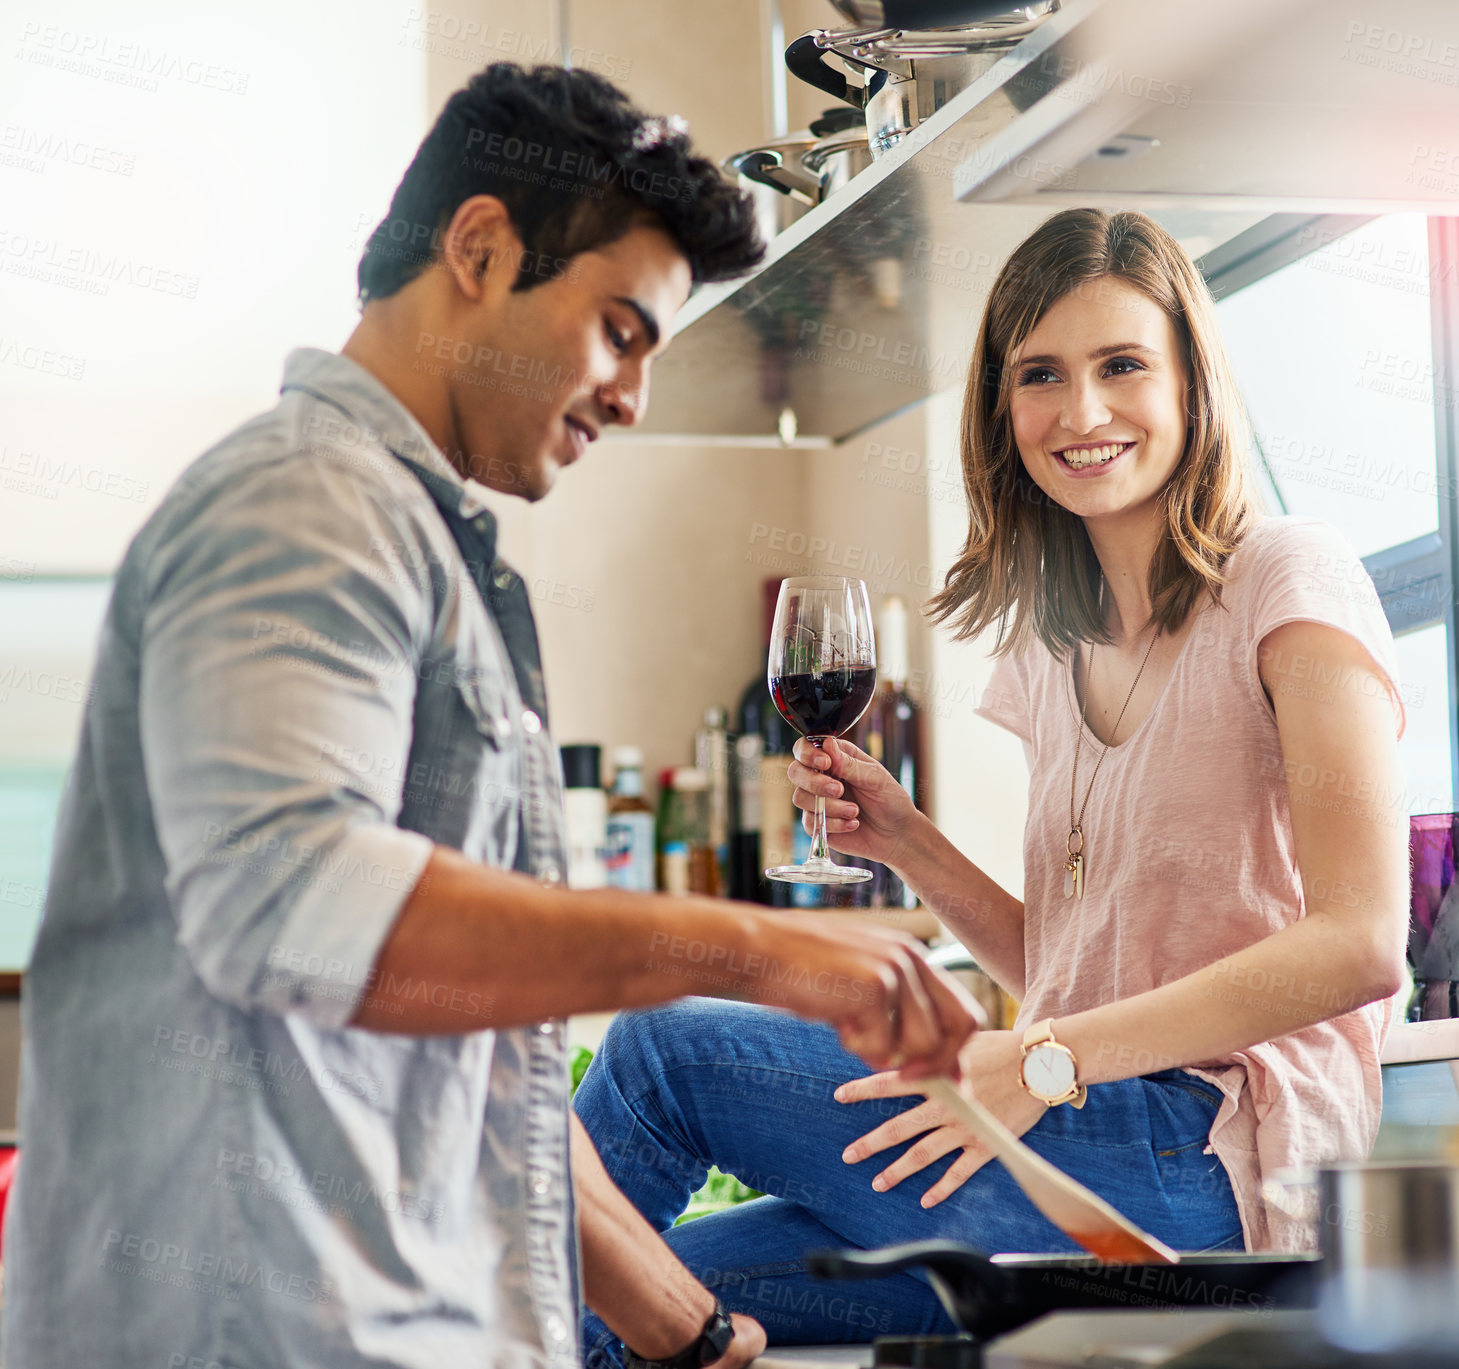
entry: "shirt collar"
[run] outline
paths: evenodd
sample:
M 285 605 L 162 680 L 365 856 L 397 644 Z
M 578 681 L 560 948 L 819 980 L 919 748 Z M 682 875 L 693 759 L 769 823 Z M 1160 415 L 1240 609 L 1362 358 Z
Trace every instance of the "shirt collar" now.
M 485 498 L 487 489 L 474 479 L 465 478 L 453 467 L 410 410 L 370 372 L 347 357 L 320 349 L 296 348 L 286 358 L 280 393 L 298 389 L 337 406 L 384 446 L 419 465 L 460 491 L 459 515 L 472 520 L 486 513 L 495 525 Z

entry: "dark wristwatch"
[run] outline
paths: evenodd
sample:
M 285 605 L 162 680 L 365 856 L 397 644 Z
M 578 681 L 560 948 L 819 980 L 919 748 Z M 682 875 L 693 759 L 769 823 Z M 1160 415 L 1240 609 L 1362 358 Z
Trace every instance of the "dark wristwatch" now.
M 699 1369 L 713 1364 L 725 1354 L 735 1336 L 733 1325 L 721 1302 L 716 1297 L 714 1309 L 698 1338 L 685 1349 L 670 1357 L 652 1360 L 642 1358 L 624 1344 L 625 1369 Z

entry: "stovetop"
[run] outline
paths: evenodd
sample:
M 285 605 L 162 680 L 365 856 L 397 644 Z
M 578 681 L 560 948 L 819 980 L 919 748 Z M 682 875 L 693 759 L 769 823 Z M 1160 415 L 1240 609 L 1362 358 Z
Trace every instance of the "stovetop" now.
M 1452 1369 L 1459 1364 L 1459 1347 L 1362 1352 L 1341 1350 L 1322 1340 L 1312 1311 L 1097 1311 L 1055 1312 L 969 1352 L 966 1369 Z M 938 1362 L 929 1345 L 923 1358 L 910 1353 L 888 1358 L 889 1346 L 885 1344 L 773 1348 L 754 1362 L 757 1369 L 915 1369 Z
M 1344 1350 L 1327 1343 L 1318 1331 L 1317 1314 L 1309 1310 L 1276 1311 L 1102 1311 L 1053 1313 L 987 1345 L 980 1369 L 1453 1369 L 1459 1362 L 1459 1344 L 1427 1350 L 1413 1347 L 1365 1352 Z

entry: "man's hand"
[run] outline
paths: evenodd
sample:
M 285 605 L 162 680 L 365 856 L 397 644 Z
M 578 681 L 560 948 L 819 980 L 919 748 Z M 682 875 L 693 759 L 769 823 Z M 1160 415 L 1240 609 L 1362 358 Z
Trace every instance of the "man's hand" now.
M 767 1343 L 766 1334 L 760 1324 L 752 1318 L 741 1314 L 731 1314 L 734 1337 L 723 1355 L 712 1362 L 712 1369 L 740 1369 L 751 1364 L 765 1350 Z M 626 1341 L 630 1348 L 643 1359 L 653 1361 L 673 1358 L 695 1342 L 691 1341 L 673 1351 L 651 1354 L 641 1351 L 630 1341 Z
M 748 1316 L 732 1313 L 731 1318 L 735 1333 L 734 1338 L 723 1356 L 713 1363 L 713 1369 L 740 1369 L 751 1364 L 766 1349 L 767 1341 L 766 1333 L 758 1322 Z
M 987 1021 L 982 1009 L 960 984 L 928 965 L 921 944 L 908 935 L 877 929 L 829 927 L 813 915 L 785 914 L 764 918 L 758 947 L 741 965 L 747 995 L 751 1000 L 834 1025 L 843 1046 L 878 1068 L 899 1069 L 906 1080 L 945 1074 L 958 1078 L 958 1050 Z
M 885 1122 L 847 1147 L 841 1156 L 846 1163 L 855 1163 L 920 1135 L 920 1140 L 873 1178 L 872 1187 L 884 1192 L 952 1151 L 962 1149 L 962 1154 L 920 1200 L 925 1209 L 936 1205 L 956 1191 L 992 1157 L 973 1132 L 948 1118 L 941 1104 L 925 1099 L 921 1104 Z M 1021 1040 L 1012 1031 L 985 1031 L 968 1042 L 961 1052 L 962 1078 L 958 1087 L 977 1098 L 1016 1136 L 1021 1136 L 1047 1112 L 1046 1104 L 1032 1096 L 1020 1083 Z M 915 1080 L 908 1080 L 904 1073 L 890 1072 L 849 1081 L 834 1092 L 837 1101 L 847 1103 L 876 1098 L 921 1095 Z

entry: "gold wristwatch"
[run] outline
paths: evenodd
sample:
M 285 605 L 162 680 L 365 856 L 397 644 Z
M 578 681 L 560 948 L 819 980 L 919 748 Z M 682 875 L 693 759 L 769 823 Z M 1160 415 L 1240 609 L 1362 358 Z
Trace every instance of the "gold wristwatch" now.
M 1029 1026 L 1023 1036 L 1019 1075 L 1021 1084 L 1031 1095 L 1050 1106 L 1071 1102 L 1075 1108 L 1082 1108 L 1087 1100 L 1087 1088 L 1077 1082 L 1078 1072 L 1077 1061 L 1071 1049 L 1055 1039 L 1052 1018 Z

